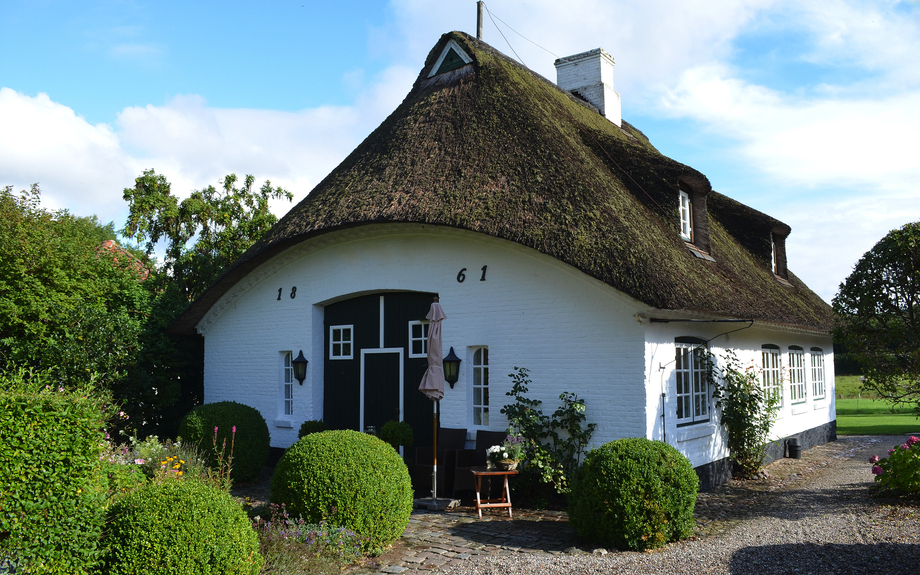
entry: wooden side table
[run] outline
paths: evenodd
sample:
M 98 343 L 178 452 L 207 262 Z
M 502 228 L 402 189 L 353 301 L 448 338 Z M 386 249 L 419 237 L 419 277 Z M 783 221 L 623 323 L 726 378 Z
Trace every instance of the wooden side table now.
M 469 471 L 473 474 L 475 484 L 476 500 L 476 507 L 479 517 L 482 518 L 482 508 L 508 508 L 509 518 L 512 518 L 512 505 L 510 495 L 509 480 L 509 476 L 518 474 L 518 470 L 507 470 L 489 469 L 485 467 L 468 467 Z M 483 477 L 502 477 L 504 482 L 502 494 L 502 497 L 497 499 L 480 499 L 481 483 Z

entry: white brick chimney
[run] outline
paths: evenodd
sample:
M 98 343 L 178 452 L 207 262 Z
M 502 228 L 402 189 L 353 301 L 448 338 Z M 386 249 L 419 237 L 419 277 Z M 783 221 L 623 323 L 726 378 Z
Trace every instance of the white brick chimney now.
M 578 94 L 600 110 L 601 114 L 616 125 L 621 127 L 621 109 L 620 96 L 614 89 L 614 80 L 613 75 L 614 59 L 602 49 L 598 48 L 590 51 L 556 60 L 555 65 L 557 72 L 557 85 L 561 88 Z

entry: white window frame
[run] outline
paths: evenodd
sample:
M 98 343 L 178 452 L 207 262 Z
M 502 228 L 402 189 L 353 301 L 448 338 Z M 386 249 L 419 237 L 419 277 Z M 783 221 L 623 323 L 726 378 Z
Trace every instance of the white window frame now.
M 811 359 L 811 375 L 813 391 L 813 399 L 817 400 L 821 399 L 825 399 L 826 395 L 825 369 L 824 364 L 824 353 L 822 348 L 812 347 L 810 351 Z
M 330 326 L 329 345 L 329 360 L 349 360 L 354 358 L 354 325 L 337 325 L 335 326 Z M 345 345 L 347 345 L 348 352 L 347 354 L 342 351 Z M 347 332 L 348 339 L 342 339 Z M 338 345 L 338 354 L 336 347 Z
M 711 394 L 705 358 L 707 351 L 705 343 L 701 342 L 683 342 L 677 341 L 675 345 L 675 373 L 676 421 L 678 426 L 709 422 L 711 418 Z
M 427 345 L 428 333 L 430 322 L 427 320 L 414 320 L 409 322 L 409 327 L 408 334 L 409 340 L 408 342 L 409 358 L 427 358 Z M 416 326 L 420 326 L 421 333 L 421 337 L 416 337 L 415 330 Z M 421 353 L 416 353 L 414 344 L 420 344 Z
M 293 393 L 293 382 L 294 382 L 292 361 L 293 357 L 292 351 L 281 351 L 281 392 L 280 396 L 281 402 L 281 406 L 280 413 L 281 417 L 292 417 L 294 408 Z
M 807 388 L 804 349 L 798 346 L 790 346 L 788 351 L 789 359 L 789 367 L 790 401 L 792 405 L 805 403 L 807 400 Z
M 689 242 L 692 242 L 693 229 L 692 228 L 692 206 L 689 195 L 686 191 L 679 190 L 679 203 L 680 225 L 680 234 L 683 239 Z
M 766 344 L 762 346 L 762 382 L 764 391 L 778 397 L 777 409 L 781 409 L 783 405 L 782 366 L 782 360 L 779 347 L 773 344 Z
M 487 346 L 477 346 L 470 349 L 471 354 L 470 386 L 471 426 L 477 428 L 488 428 L 490 423 L 489 410 L 489 362 Z

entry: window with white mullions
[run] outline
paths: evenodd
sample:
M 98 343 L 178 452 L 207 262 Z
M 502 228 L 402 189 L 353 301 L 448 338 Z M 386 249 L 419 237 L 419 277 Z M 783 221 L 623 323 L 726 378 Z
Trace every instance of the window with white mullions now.
M 425 320 L 418 321 L 409 321 L 409 358 L 416 358 L 427 357 L 427 341 L 429 330 L 429 321 Z
M 488 348 L 484 347 L 474 348 L 473 355 L 472 366 L 472 422 L 474 426 L 481 427 L 487 427 L 489 424 L 489 367 Z
M 707 349 L 704 342 L 695 338 L 678 338 L 675 345 L 676 349 L 675 369 L 676 377 L 676 398 L 677 402 L 676 415 L 678 425 L 683 425 L 710 421 L 710 397 L 709 380 L 707 371 Z
M 330 326 L 330 347 L 329 352 L 331 360 L 344 359 L 353 359 L 353 325 L 341 325 L 339 326 Z
M 292 353 L 291 351 L 282 352 L 282 415 L 289 416 L 293 415 L 293 376 Z
M 805 402 L 807 398 L 806 394 L 807 390 L 806 382 L 805 357 L 803 349 L 798 346 L 789 346 L 789 368 L 790 390 L 790 398 L 792 404 L 797 404 Z
M 764 390 L 778 399 L 777 408 L 783 408 L 782 379 L 782 369 L 780 352 L 779 347 L 773 344 L 766 344 L 762 346 L 762 381 Z
M 826 394 L 825 387 L 825 382 L 824 359 L 823 349 L 815 347 L 811 347 L 811 378 L 813 386 L 813 395 L 814 399 L 824 399 Z
M 688 193 L 684 191 L 679 191 L 679 203 L 680 225 L 681 230 L 680 234 L 683 239 L 689 242 L 693 242 L 692 231 L 692 218 L 690 197 Z

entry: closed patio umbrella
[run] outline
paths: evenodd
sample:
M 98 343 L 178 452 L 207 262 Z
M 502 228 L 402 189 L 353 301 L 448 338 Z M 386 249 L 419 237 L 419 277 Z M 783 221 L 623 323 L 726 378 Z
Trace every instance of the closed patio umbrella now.
M 432 506 L 437 506 L 437 431 L 438 427 L 437 416 L 439 400 L 444 396 L 444 380 L 442 353 L 441 328 L 441 322 L 446 316 L 436 297 L 426 317 L 430 321 L 427 342 L 427 354 L 428 366 L 422 378 L 419 390 L 433 401 L 433 461 L 432 484 Z

